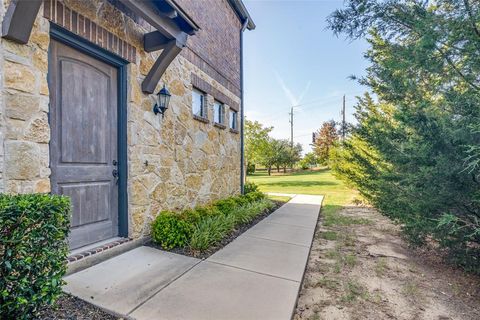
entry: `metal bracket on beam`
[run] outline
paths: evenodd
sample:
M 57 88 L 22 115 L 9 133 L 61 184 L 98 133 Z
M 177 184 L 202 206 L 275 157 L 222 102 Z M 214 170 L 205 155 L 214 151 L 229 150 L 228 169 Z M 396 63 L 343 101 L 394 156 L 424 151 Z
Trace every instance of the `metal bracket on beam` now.
M 3 19 L 2 26 L 2 37 L 22 44 L 27 44 L 36 18 L 43 0 L 32 0 L 28 1 L 16 0 L 12 0 Z
M 142 83 L 142 91 L 150 94 L 154 93 L 154 91 L 162 75 L 163 75 L 167 68 L 175 58 L 181 51 L 185 45 L 185 42 L 174 39 L 168 42 L 165 46 L 162 52 L 154 64 L 146 77 Z

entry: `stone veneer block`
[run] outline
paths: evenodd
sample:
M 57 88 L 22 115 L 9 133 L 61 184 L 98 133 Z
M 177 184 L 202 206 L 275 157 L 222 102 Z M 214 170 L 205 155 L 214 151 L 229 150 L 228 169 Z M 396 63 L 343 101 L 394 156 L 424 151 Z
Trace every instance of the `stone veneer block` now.
M 7 178 L 14 180 L 27 180 L 36 178 L 40 172 L 40 164 L 39 160 L 40 154 L 40 148 L 36 143 L 23 141 L 9 141 L 5 143 L 5 167 L 9 169 L 5 173 Z

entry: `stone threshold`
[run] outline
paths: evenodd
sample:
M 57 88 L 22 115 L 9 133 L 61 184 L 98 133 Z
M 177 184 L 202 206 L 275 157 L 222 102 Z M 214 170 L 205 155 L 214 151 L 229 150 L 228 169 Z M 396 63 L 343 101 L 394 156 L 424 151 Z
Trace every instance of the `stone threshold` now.
M 119 255 L 143 245 L 151 239 L 148 237 L 138 239 L 126 238 L 115 238 L 110 241 L 105 241 L 97 246 L 93 245 L 85 248 L 85 250 L 79 249 L 73 251 L 67 258 L 67 271 L 66 276 L 80 271 Z
M 67 262 L 70 263 L 77 261 L 89 256 L 102 252 L 122 244 L 134 240 L 130 238 L 114 238 L 106 241 L 102 241 L 95 245 L 95 244 L 78 249 L 72 251 L 67 258 Z

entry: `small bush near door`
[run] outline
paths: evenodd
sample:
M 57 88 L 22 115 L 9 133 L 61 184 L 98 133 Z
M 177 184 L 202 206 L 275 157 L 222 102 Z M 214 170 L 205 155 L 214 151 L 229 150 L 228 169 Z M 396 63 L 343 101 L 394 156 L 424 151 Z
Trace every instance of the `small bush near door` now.
M 28 319 L 33 317 L 40 307 L 54 302 L 61 295 L 63 282 L 62 278 L 66 271 L 66 259 L 68 251 L 68 244 L 66 240 L 69 228 L 70 208 L 70 201 L 66 197 L 42 194 L 31 194 L 27 195 L 0 195 L 0 319 Z
M 270 200 L 266 199 L 263 193 L 257 191 L 253 191 L 245 195 L 236 196 L 216 201 L 209 205 L 185 210 L 179 213 L 175 213 L 168 211 L 161 211 L 152 224 L 152 240 L 157 244 L 168 250 L 175 248 L 189 247 L 194 250 L 202 251 L 213 245 L 222 239 L 227 234 L 240 224 L 249 222 L 266 210 L 271 208 L 275 205 Z

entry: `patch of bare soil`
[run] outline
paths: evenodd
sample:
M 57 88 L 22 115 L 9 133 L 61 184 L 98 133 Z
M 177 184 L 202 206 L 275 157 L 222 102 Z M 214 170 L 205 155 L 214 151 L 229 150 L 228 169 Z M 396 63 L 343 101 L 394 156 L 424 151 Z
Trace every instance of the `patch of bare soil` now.
M 343 223 L 329 227 L 322 226 L 322 220 L 319 221 L 294 319 L 416 319 L 434 320 L 461 319 L 480 319 L 480 277 L 465 273 L 458 269 L 445 265 L 439 257 L 426 252 L 410 249 L 401 236 L 399 228 L 388 219 L 369 207 L 352 206 L 341 209 L 340 216 L 367 219 L 370 223 L 355 224 L 358 219 L 351 219 L 351 224 Z
M 65 294 L 56 302 L 55 306 L 43 309 L 35 319 L 40 320 L 121 320 L 124 318 L 119 318 L 110 314 L 95 306 L 71 295 Z

